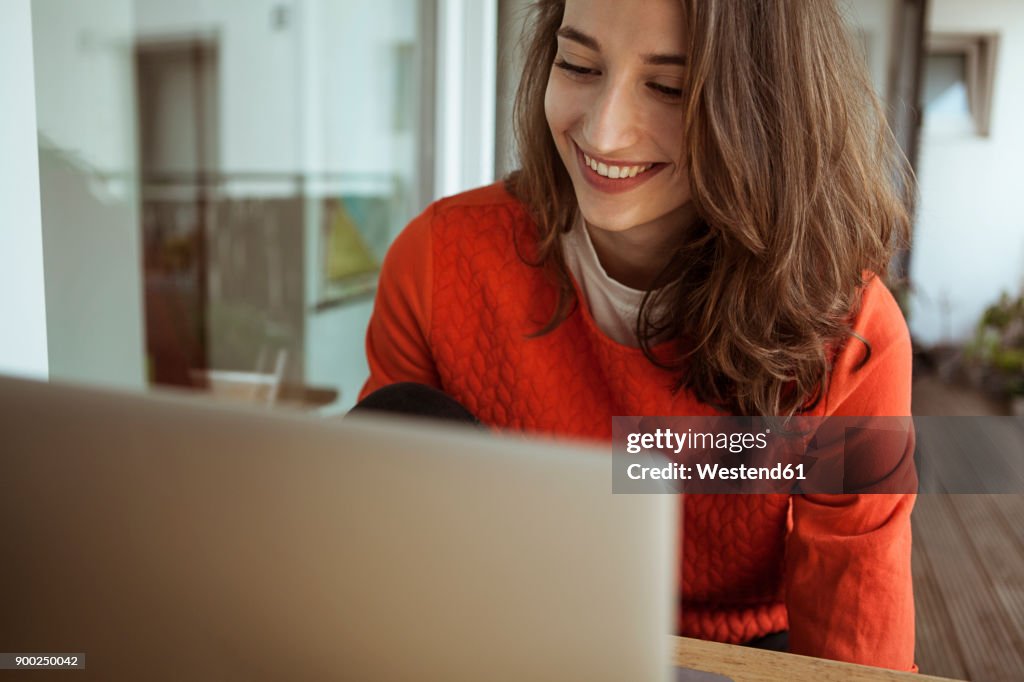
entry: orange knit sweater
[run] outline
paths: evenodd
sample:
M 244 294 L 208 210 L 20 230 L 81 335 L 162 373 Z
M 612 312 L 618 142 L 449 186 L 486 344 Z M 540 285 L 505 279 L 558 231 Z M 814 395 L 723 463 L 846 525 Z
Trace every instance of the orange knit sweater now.
M 582 304 L 552 333 L 536 338 L 526 338 L 548 320 L 557 294 L 543 272 L 520 261 L 513 239 L 527 245 L 537 234 L 523 207 L 498 184 L 434 203 L 401 233 L 386 257 L 366 342 L 371 375 L 361 395 L 398 381 L 415 381 L 443 389 L 491 426 L 594 440 L 610 440 L 612 415 L 716 415 L 716 411 L 687 392 L 671 393 L 671 376 L 648 361 L 640 350 L 614 343 L 599 330 Z M 912 495 L 686 495 L 683 507 L 684 541 L 680 547 L 678 633 L 733 644 L 789 628 L 792 652 L 903 670 L 913 670 L 914 616 L 910 563 Z M 872 356 L 866 367 L 853 371 L 863 352 L 862 344 L 848 344 L 836 359 L 827 394 L 814 413 L 820 415 L 910 415 L 910 343 L 905 323 L 889 291 L 876 278 L 866 289 L 854 329 L 872 344 Z

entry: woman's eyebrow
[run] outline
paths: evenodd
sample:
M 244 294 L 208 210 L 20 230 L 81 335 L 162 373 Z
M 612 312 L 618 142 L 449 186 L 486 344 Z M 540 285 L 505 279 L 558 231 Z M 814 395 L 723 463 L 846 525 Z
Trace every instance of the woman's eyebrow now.
M 644 63 L 650 65 L 662 66 L 666 65 L 673 66 L 685 66 L 687 62 L 685 55 L 677 54 L 644 54 L 641 58 Z
M 597 39 L 571 26 L 563 26 L 557 32 L 557 36 L 580 44 L 587 48 L 597 52 L 601 51 L 600 44 Z M 644 54 L 641 58 L 645 64 L 660 66 L 669 65 L 686 66 L 686 55 L 676 54 Z
M 576 42 L 592 50 L 599 52 L 601 51 L 600 45 L 596 38 L 588 35 L 581 31 L 570 26 L 563 26 L 557 32 L 557 36 Z

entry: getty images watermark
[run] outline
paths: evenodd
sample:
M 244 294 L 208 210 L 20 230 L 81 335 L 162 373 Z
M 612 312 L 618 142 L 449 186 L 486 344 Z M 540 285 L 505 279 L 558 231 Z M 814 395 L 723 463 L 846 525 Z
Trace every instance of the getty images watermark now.
M 787 418 L 687 417 L 613 417 L 613 493 L 775 494 L 922 493 L 1024 493 L 1024 419 L 1017 417 L 803 417 Z

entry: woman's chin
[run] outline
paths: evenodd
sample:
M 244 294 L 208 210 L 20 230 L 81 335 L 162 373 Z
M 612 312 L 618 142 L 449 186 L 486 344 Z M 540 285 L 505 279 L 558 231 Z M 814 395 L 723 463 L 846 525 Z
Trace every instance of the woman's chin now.
M 620 232 L 640 224 L 636 221 L 640 218 L 636 210 L 629 210 L 633 207 L 624 207 L 620 203 L 605 201 L 588 201 L 586 197 L 578 197 L 580 211 L 588 226 L 612 232 Z
M 624 232 L 633 228 L 651 221 L 653 217 L 640 215 L 636 212 L 626 212 L 618 213 L 609 211 L 581 209 L 581 212 L 588 226 L 608 232 Z
M 608 232 L 623 232 L 635 226 L 635 223 L 622 219 L 609 218 L 609 216 L 596 213 L 592 219 L 588 214 L 584 212 L 584 219 L 588 227 L 592 229 L 597 229 Z

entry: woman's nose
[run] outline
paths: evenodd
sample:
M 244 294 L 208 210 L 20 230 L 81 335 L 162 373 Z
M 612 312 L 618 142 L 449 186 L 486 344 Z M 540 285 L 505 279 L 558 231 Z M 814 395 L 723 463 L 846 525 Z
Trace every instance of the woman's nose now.
M 639 137 L 641 112 L 635 94 L 628 85 L 609 82 L 600 92 L 592 103 L 584 128 L 584 133 L 587 143 L 595 153 L 610 154 L 620 150 L 626 150 L 637 144 Z

